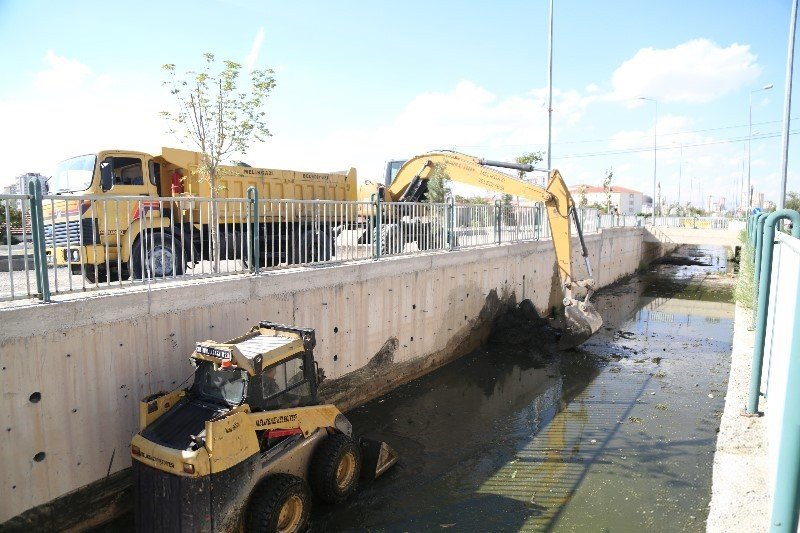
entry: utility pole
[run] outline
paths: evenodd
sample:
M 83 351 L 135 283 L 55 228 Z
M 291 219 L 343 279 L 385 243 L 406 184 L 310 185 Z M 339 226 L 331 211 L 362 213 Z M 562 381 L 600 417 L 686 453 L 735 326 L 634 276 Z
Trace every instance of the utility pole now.
M 551 163 L 551 151 L 552 129 L 552 89 L 553 67 L 553 22 L 554 0 L 550 0 L 549 23 L 549 47 L 548 76 L 548 126 L 547 149 L 547 167 L 548 171 L 552 168 Z
M 798 0 L 794 0 L 792 10 L 789 32 L 789 37 L 786 72 L 784 114 L 782 140 L 781 187 L 777 209 L 780 210 L 785 207 L 788 161 L 789 133 L 791 106 L 791 98 L 793 71 L 794 46 L 797 20 Z
M 681 144 L 680 153 L 679 171 L 678 190 L 678 197 L 677 199 L 678 207 L 680 207 L 681 193 L 682 168 L 682 162 L 683 144 Z
M 769 84 L 761 88 L 750 91 L 749 96 L 749 119 L 748 146 L 747 151 L 748 149 L 748 191 L 751 186 L 750 178 L 751 158 L 750 151 L 751 153 L 752 126 L 752 95 L 757 92 L 773 89 L 773 84 Z M 752 202 L 752 196 L 750 193 L 748 196 L 748 209 Z

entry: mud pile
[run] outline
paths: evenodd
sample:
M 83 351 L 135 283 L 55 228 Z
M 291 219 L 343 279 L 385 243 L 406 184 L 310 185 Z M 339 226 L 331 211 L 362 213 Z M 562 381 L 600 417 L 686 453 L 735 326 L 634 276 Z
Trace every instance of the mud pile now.
M 562 332 L 551 325 L 551 321 L 540 316 L 530 300 L 524 300 L 517 305 L 511 308 L 506 312 L 497 317 L 488 341 L 492 353 L 502 355 L 526 355 L 543 362 L 558 353 L 557 344 Z

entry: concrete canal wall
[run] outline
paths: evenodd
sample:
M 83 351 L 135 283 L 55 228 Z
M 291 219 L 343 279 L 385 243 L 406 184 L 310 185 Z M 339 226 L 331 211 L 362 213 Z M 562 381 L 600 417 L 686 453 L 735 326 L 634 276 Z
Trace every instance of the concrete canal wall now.
M 276 271 L 256 277 L 246 276 L 143 287 L 51 304 L 0 310 L 0 388 L 2 392 L 0 446 L 0 480 L 4 496 L 0 504 L 0 524 L 17 517 L 10 525 L 45 523 L 55 525 L 64 508 L 90 522 L 106 518 L 92 513 L 102 508 L 107 515 L 131 503 L 119 494 L 127 483 L 130 439 L 137 429 L 138 399 L 149 394 L 182 386 L 192 373 L 187 357 L 197 340 L 226 340 L 244 332 L 262 319 L 316 328 L 316 358 L 328 379 L 320 390 L 323 397 L 346 410 L 474 349 L 487 338 L 494 317 L 509 305 L 528 297 L 544 313 L 561 300 L 552 242 L 542 241 L 311 268 Z M 644 228 L 617 228 L 586 236 L 597 286 L 608 285 L 661 254 L 664 245 L 646 241 Z M 578 273 L 584 269 L 582 260 L 576 252 Z

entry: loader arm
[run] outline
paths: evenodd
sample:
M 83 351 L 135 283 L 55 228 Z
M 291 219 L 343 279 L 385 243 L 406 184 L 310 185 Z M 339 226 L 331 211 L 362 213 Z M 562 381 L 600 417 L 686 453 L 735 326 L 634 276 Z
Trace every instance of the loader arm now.
M 562 346 L 573 345 L 581 337 L 587 338 L 601 327 L 602 321 L 588 302 L 593 290 L 592 272 L 582 234 L 574 209 L 575 205 L 567 186 L 558 170 L 550 170 L 547 188 L 543 188 L 523 181 L 492 168 L 502 167 L 526 171 L 534 170 L 533 166 L 484 160 L 456 152 L 440 151 L 417 156 L 407 161 L 399 170 L 394 180 L 383 192 L 383 200 L 391 202 L 421 202 L 427 189 L 426 180 L 436 164 L 441 164 L 452 181 L 544 203 L 551 231 L 567 317 L 567 328 L 578 334 L 569 342 L 563 342 Z M 571 248 L 570 215 L 574 218 L 580 239 L 582 254 L 586 263 L 589 279 L 575 279 L 572 263 Z M 583 301 L 575 301 L 575 290 L 579 286 L 587 291 Z M 578 320 L 574 325 L 569 323 Z

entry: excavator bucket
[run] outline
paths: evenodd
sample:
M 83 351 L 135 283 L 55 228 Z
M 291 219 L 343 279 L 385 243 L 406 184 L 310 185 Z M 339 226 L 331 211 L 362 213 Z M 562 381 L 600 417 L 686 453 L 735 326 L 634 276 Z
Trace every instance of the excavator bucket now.
M 364 480 L 373 480 L 383 474 L 397 462 L 398 456 L 395 450 L 389 446 L 386 442 L 374 440 L 362 437 L 360 446 L 362 457 L 362 464 L 360 477 Z
M 601 328 L 603 323 L 602 318 L 591 303 L 578 301 L 570 305 L 565 306 L 564 315 L 565 320 L 564 329 L 558 345 L 560 349 L 568 349 L 579 345 L 584 342 Z

